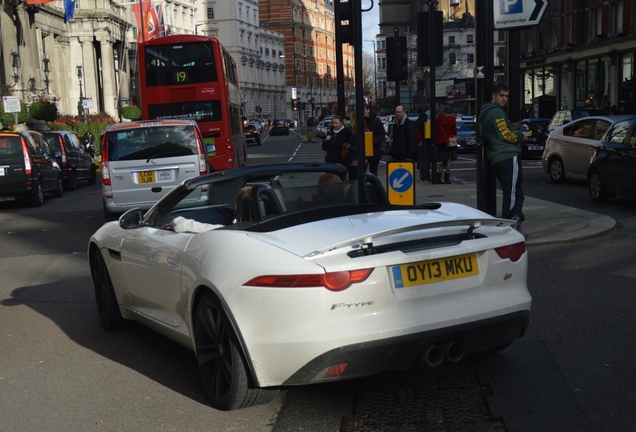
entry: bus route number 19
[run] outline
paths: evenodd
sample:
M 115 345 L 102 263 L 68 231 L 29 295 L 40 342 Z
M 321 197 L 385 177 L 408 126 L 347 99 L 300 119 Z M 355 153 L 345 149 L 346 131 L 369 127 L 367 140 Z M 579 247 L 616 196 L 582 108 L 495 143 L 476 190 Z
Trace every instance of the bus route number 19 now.
M 180 71 L 176 72 L 176 81 L 179 82 L 185 82 L 187 79 L 187 73 L 184 71 Z

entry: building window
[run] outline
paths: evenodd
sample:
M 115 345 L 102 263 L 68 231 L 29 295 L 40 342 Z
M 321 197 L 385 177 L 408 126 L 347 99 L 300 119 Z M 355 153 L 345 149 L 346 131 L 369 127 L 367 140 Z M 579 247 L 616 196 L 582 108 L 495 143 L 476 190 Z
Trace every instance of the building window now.
M 472 34 L 468 34 L 467 33 L 466 38 L 468 44 L 473 44 L 474 42 L 474 35 Z
M 602 8 L 594 8 L 590 13 L 590 28 L 591 26 L 590 38 L 589 40 L 591 41 L 598 35 L 602 33 Z
M 456 43 L 455 36 L 450 36 L 449 35 L 448 40 L 449 45 L 454 45 Z
M 214 8 L 212 7 L 208 7 L 207 10 L 207 19 L 210 20 L 214 20 Z
M 467 55 L 467 63 L 470 64 L 474 64 L 474 54 L 470 53 L 468 54 Z
M 622 1 L 611 4 L 611 35 L 617 35 L 623 33 L 623 2 Z
M 456 53 L 450 53 L 449 56 L 449 63 L 451 66 L 456 64 L 457 62 L 457 58 Z
M 269 57 L 270 50 L 268 49 L 270 48 L 265 48 L 265 56 Z

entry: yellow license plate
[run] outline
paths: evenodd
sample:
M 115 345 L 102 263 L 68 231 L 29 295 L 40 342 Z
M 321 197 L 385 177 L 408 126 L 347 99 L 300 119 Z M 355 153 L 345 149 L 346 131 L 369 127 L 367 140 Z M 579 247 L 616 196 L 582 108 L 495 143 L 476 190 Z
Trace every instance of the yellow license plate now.
M 456 256 L 440 259 L 407 264 L 391 267 L 392 274 L 394 282 L 396 288 L 407 288 L 413 286 L 474 276 L 479 274 L 479 269 L 476 254 L 468 254 L 466 255 Z
M 141 171 L 143 172 L 138 172 L 138 180 L 140 184 L 144 184 L 155 183 L 156 181 L 155 175 L 155 171 Z

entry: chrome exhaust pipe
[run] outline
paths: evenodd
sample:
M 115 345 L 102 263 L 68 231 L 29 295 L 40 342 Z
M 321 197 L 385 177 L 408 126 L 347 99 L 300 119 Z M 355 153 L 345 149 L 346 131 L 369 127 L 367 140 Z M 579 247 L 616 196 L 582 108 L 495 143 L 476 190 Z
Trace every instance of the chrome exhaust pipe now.
M 444 344 L 444 350 L 446 354 L 446 358 L 451 362 L 457 362 L 461 360 L 466 354 L 466 349 L 465 345 L 461 342 L 457 341 L 449 341 Z
M 430 345 L 424 349 L 420 355 L 421 361 L 429 366 L 434 367 L 438 366 L 444 361 L 445 351 L 443 347 L 439 345 Z

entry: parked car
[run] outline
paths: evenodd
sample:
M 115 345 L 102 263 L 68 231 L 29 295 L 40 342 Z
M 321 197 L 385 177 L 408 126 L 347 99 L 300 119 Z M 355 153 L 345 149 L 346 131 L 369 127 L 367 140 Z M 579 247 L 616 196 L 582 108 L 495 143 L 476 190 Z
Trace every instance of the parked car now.
M 71 191 L 76 190 L 78 181 L 86 181 L 91 185 L 95 184 L 97 179 L 97 172 L 94 160 L 95 150 L 93 144 L 84 144 L 78 134 L 73 131 L 56 131 L 54 132 L 44 132 L 43 134 L 61 169 L 65 189 Z
M 317 127 L 316 128 L 316 136 L 321 138 L 325 138 L 330 127 L 332 122 L 333 117 L 329 117 L 331 118 L 326 118 L 319 122 Z
M 244 133 L 246 138 L 246 142 L 247 144 L 254 143 L 257 145 L 261 145 L 261 140 L 259 131 L 254 124 L 248 124 L 244 126 Z
M 56 197 L 61 197 L 63 193 L 63 181 L 61 169 L 45 139 L 39 132 L 33 131 L 16 132 L 0 131 L 0 201 L 11 201 L 19 199 L 26 199 L 33 206 L 42 206 L 44 199 L 44 193 L 51 192 Z
M 623 117 L 612 125 L 599 142 L 595 144 L 593 157 L 589 166 L 587 176 L 588 187 L 591 199 L 595 202 L 604 202 L 615 196 L 621 196 L 636 198 L 636 116 L 631 115 Z
M 240 168 L 187 180 L 145 213 L 141 209 L 130 210 L 117 221 L 104 224 L 89 240 L 88 255 L 99 319 L 105 330 L 123 328 L 129 320 L 139 321 L 192 350 L 212 406 L 226 411 L 269 401 L 277 395 L 279 386 L 294 386 L 356 378 L 391 370 L 412 368 L 424 361 L 433 366 L 469 355 L 500 350 L 524 335 L 528 325 L 532 299 L 527 287 L 528 259 L 523 235 L 511 227 L 511 220 L 495 218 L 471 207 L 455 203 L 435 202 L 408 207 L 390 204 L 380 179 L 366 172 L 355 181 L 322 183 L 321 178 L 345 179 L 347 169 L 339 164 L 294 163 Z M 202 233 L 176 232 L 166 229 L 177 215 L 202 224 L 225 225 Z M 250 194 L 235 204 L 238 191 L 251 184 Z
M 527 118 L 529 119 L 524 119 L 519 122 L 513 122 L 512 125 L 514 131 L 530 132 L 526 140 L 521 143 L 522 153 L 522 158 L 541 157 L 542 155 L 549 132 L 547 129 L 550 119 L 534 118 Z
M 546 142 L 542 157 L 542 163 L 544 172 L 549 175 L 552 182 L 561 183 L 571 179 L 586 179 L 594 145 L 598 142 L 611 125 L 620 117 L 617 116 L 588 116 L 571 122 L 551 132 Z
M 102 191 L 104 214 L 107 220 L 115 218 L 118 214 L 133 208 L 149 209 L 158 200 L 185 180 L 208 172 L 208 160 L 201 133 L 195 121 L 191 120 L 171 120 L 167 121 L 153 120 L 110 125 L 104 133 L 102 143 Z
M 583 108 L 559 110 L 552 116 L 548 126 L 548 131 L 551 132 L 561 126 L 578 119 L 591 116 L 607 116 L 611 114 L 609 110 L 583 107 Z
M 457 120 L 456 123 L 458 132 L 456 137 L 458 142 L 457 149 L 459 151 L 473 151 L 477 148 L 476 127 L 476 123 L 471 120 Z
M 275 120 L 273 121 L 271 126 L 270 127 L 269 134 L 273 136 L 274 135 L 289 135 L 290 131 L 290 128 L 286 120 Z

